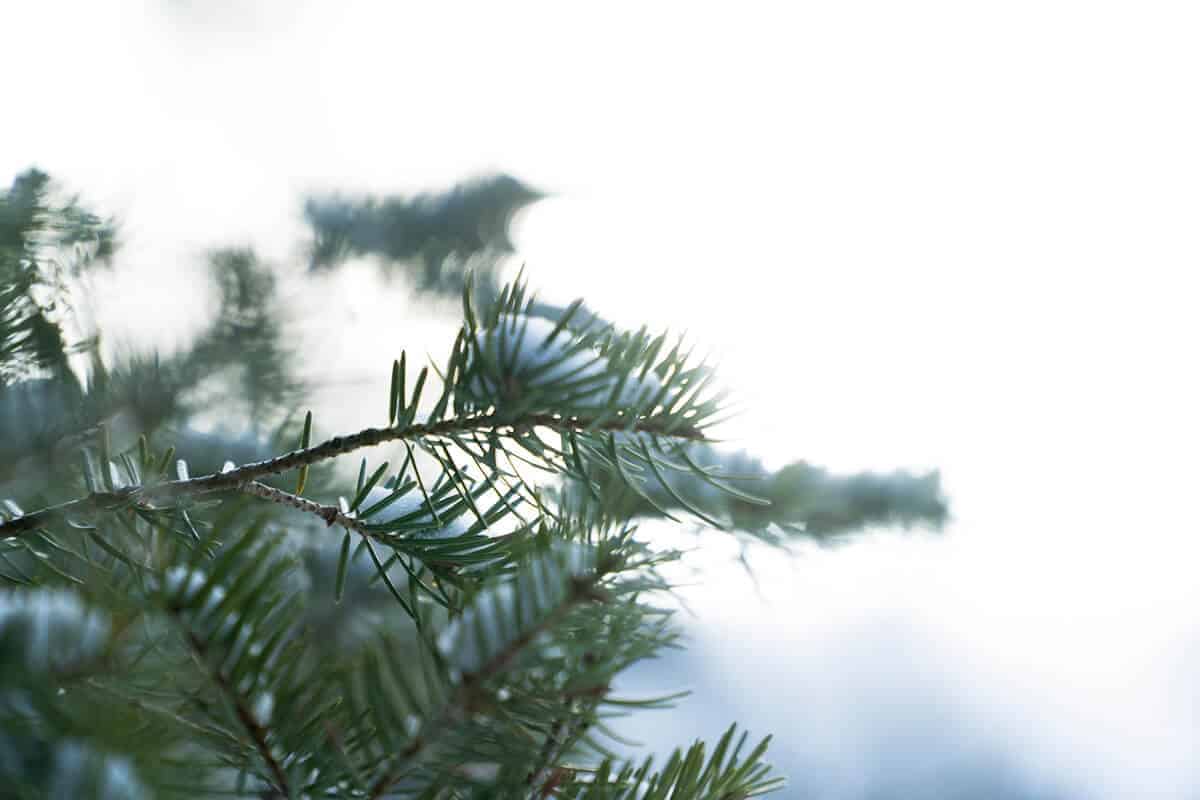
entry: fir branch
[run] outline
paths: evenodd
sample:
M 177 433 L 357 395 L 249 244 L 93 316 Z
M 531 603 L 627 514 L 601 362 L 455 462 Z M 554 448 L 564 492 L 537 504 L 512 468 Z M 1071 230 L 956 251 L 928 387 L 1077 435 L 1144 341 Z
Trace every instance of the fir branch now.
M 576 606 L 586 601 L 599 601 L 605 599 L 596 587 L 601 576 L 595 575 L 588 578 L 572 578 L 571 583 L 571 590 L 563 601 L 549 615 L 514 639 L 491 658 L 474 673 L 464 676 L 463 687 L 469 690 L 481 685 L 490 679 L 503 672 L 510 663 L 531 643 L 543 632 L 553 628 Z
M 232 470 L 197 477 L 174 480 L 151 486 L 127 487 L 113 492 L 94 492 L 87 496 L 9 519 L 0 522 L 0 539 L 10 538 L 37 529 L 53 519 L 72 513 L 85 513 L 115 509 L 132 502 L 148 507 L 151 501 L 240 489 L 260 478 L 337 457 L 359 449 L 393 441 L 404 441 L 444 437 L 481 430 L 494 432 L 503 429 L 519 431 L 534 427 L 547 427 L 564 432 L 581 433 L 600 430 L 609 432 L 628 431 L 670 436 L 695 441 L 707 440 L 701 430 L 670 415 L 654 415 L 632 420 L 623 415 L 599 419 L 568 417 L 551 413 L 536 413 L 514 416 L 491 413 L 471 415 L 434 422 L 387 428 L 368 428 L 351 435 L 335 437 L 313 447 L 292 451 L 274 458 L 248 464 Z
M 808 530 L 837 530 L 859 520 L 846 512 L 892 496 L 872 483 L 814 501 L 837 486 L 811 470 L 788 470 L 769 500 L 797 498 L 793 505 L 764 506 L 744 470 L 716 475 L 700 444 L 727 408 L 708 364 L 693 366 L 683 338 L 617 329 L 576 302 L 563 310 L 537 301 L 521 277 L 501 289 L 488 260 L 478 291 L 465 275 L 478 233 L 400 230 L 437 291 L 463 284 L 464 321 L 447 362 L 408 373 L 404 354 L 393 365 L 387 426 L 312 441 L 311 412 L 301 437 L 269 450 L 256 433 L 278 412 L 302 402 L 273 307 L 274 274 L 248 250 L 218 252 L 212 260 L 223 303 L 213 323 L 181 357 L 109 371 L 92 341 L 71 346 L 47 303 L 65 269 L 49 261 L 51 249 L 107 236 L 68 207 L 63 228 L 41 223 L 59 212 L 38 194 L 44 179 L 30 173 L 28 203 L 0 194 L 0 273 L 0 329 L 0 385 L 8 378 L 11 437 L 1 433 L 0 481 L 11 477 L 12 495 L 41 495 L 34 512 L 0 502 L 0 582 L 22 585 L 2 602 L 63 584 L 111 621 L 102 645 L 62 662 L 82 638 L 50 611 L 6 631 L 52 648 L 12 647 L 22 683 L 14 787 L 31 798 L 65 785 L 74 796 L 149 797 L 125 788 L 138 781 L 174 797 L 206 792 L 279 800 L 294 797 L 448 797 L 745 798 L 775 787 L 759 747 L 743 760 L 731 729 L 710 757 L 699 743 L 650 775 L 650 763 L 615 765 L 589 733 L 604 704 L 655 707 L 608 697 L 617 673 L 676 641 L 665 611 L 647 604 L 645 596 L 670 589 L 656 567 L 679 556 L 634 539 L 631 516 L 680 508 L 757 531 L 792 521 Z M 240 381 L 256 445 L 176 462 L 174 446 L 156 458 L 143 438 L 136 450 L 112 451 L 107 431 L 120 417 L 148 434 L 170 421 L 183 454 L 196 405 L 207 398 L 209 383 Z M 377 222 L 399 216 L 432 225 L 496 221 L 455 192 L 446 200 L 314 207 L 318 263 L 355 251 L 378 251 L 375 233 L 339 211 Z M 390 441 L 409 454 L 398 472 L 361 467 L 352 502 L 303 495 L 309 466 Z M 344 527 L 335 568 L 331 548 L 305 546 L 271 509 L 244 494 Z M 66 357 L 75 352 L 94 355 L 86 385 L 74 380 Z M 533 470 L 563 483 L 543 486 L 529 480 Z M 589 753 L 606 757 L 597 767 L 571 760 Z M 378 578 L 405 613 L 392 614 Z M 434 458 L 432 469 L 416 462 L 417 447 Z M 486 230 L 481 240 L 491 249 L 504 237 Z M 516 208 L 504 187 L 491 201 Z M 274 437 L 292 434 L 290 416 Z M 52 669 L 28 670 L 31 657 Z
M 283 797 L 291 797 L 288 778 L 281 765 L 272 752 L 267 739 L 268 731 L 219 667 L 209 667 L 208 662 L 208 649 L 206 643 L 194 633 L 189 631 L 186 636 L 189 647 L 196 659 L 202 665 L 213 682 L 226 697 L 232 706 L 237 720 L 250 738 L 256 750 L 270 772 L 274 780 L 274 789 Z
M 407 763 L 427 749 L 431 741 L 435 740 L 441 729 L 457 718 L 476 709 L 481 698 L 482 686 L 489 680 L 504 672 L 511 662 L 542 633 L 549 630 L 562 621 L 576 606 L 589 601 L 603 602 L 607 598 L 598 585 L 608 571 L 602 563 L 592 575 L 571 578 L 569 591 L 564 599 L 543 619 L 502 648 L 476 671 L 465 675 L 454 697 L 436 718 L 403 750 L 398 754 L 397 763 L 373 785 L 368 795 L 369 800 L 379 800 L 401 779 Z

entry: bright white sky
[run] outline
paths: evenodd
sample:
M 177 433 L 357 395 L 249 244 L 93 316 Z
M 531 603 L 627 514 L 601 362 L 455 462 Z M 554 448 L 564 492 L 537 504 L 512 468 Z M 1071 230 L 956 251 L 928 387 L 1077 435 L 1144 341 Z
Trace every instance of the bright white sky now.
M 748 624 L 750 650 L 782 672 L 849 626 L 895 617 L 962 656 L 969 693 L 1008 698 L 1021 709 L 996 718 L 1032 741 L 1022 759 L 1094 797 L 1186 797 L 1199 788 L 1200 712 L 1195 453 L 1200 451 L 1195 272 L 1200 258 L 1200 10 L 1188 2 L 861 2 L 700 4 L 438 3 L 13 3 L 0 10 L 0 180 L 35 162 L 124 223 L 126 280 L 97 288 L 99 318 L 117 330 L 180 337 L 203 313 L 168 316 L 205 247 L 250 242 L 275 259 L 296 261 L 300 194 L 310 190 L 433 191 L 470 175 L 500 169 L 556 194 L 525 215 L 516 240 L 533 285 L 557 300 L 579 295 L 615 321 L 686 329 L 718 356 L 747 411 L 726 432 L 776 466 L 800 457 L 837 469 L 941 468 L 957 521 L 944 539 L 877 537 L 834 552 L 759 564 L 765 608 L 737 571 L 720 570 L 691 598 L 703 624 L 727 637 Z M 364 331 L 394 319 L 392 343 L 445 350 L 437 313 L 406 307 L 400 288 L 382 289 L 366 268 L 295 301 L 297 313 L 352 312 Z M 314 352 L 347 359 L 352 375 L 385 378 L 392 345 L 353 357 L 353 323 Z M 742 720 L 759 731 L 787 721 L 777 714 Z

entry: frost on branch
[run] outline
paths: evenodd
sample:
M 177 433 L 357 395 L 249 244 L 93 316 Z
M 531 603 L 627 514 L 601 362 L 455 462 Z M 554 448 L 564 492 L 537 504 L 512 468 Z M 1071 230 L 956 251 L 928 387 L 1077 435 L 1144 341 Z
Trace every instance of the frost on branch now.
M 475 331 L 468 372 L 474 372 L 473 378 L 465 383 L 473 401 L 480 406 L 492 404 L 518 406 L 528 411 L 585 410 L 595 411 L 613 407 L 642 407 L 656 400 L 662 392 L 662 383 L 652 371 L 639 376 L 617 368 L 598 351 L 591 339 L 577 335 L 543 318 L 521 315 L 502 315 L 495 325 Z
M 554 614 L 562 609 L 572 598 L 574 580 L 587 578 L 595 571 L 595 551 L 581 544 L 561 542 L 552 552 L 533 559 L 513 578 L 484 587 L 461 616 L 446 628 L 439 639 L 439 648 L 462 673 L 473 673 L 494 666 L 523 638 L 533 634 Z
M 360 506 L 364 520 L 373 524 L 404 523 L 406 535 L 432 539 L 452 538 L 465 535 L 471 529 L 472 519 L 462 514 L 449 519 L 441 515 L 435 517 L 419 491 L 409 491 L 399 495 L 393 490 L 377 487 L 370 490 Z M 386 501 L 385 505 L 373 511 L 372 509 Z

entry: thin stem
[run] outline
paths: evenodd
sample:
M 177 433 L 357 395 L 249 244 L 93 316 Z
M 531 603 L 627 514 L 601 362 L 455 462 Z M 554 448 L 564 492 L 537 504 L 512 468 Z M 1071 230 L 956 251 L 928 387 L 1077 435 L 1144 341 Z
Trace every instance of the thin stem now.
M 154 704 L 125 694 L 96 680 L 89 680 L 87 685 L 110 694 L 129 704 L 134 708 L 156 714 L 174 723 L 190 729 L 194 733 L 202 736 L 218 738 L 230 745 L 243 745 L 242 741 L 235 736 L 226 731 L 216 727 L 206 727 L 186 718 L 172 709 Z
M 365 522 L 355 517 L 344 514 L 337 505 L 324 505 L 308 499 L 270 486 L 257 481 L 251 481 L 240 488 L 246 493 L 308 513 L 318 516 L 330 527 L 337 525 L 354 530 L 366 536 L 374 536 L 373 532 L 369 531 Z
M 530 800 L 538 800 L 552 796 L 554 786 L 561 776 L 563 768 L 554 766 L 567 752 L 576 738 L 589 724 L 589 715 L 595 711 L 596 702 L 591 702 L 587 707 L 576 711 L 570 708 L 570 702 L 565 710 L 567 718 L 555 720 L 544 744 L 538 765 L 527 775 L 526 784 L 531 787 Z
M 511 418 L 495 414 L 474 415 L 437 422 L 390 428 L 368 428 L 351 435 L 335 437 L 313 447 L 291 452 L 224 472 L 166 482 L 152 486 L 129 487 L 110 492 L 99 492 L 0 522 L 0 539 L 17 536 L 45 525 L 51 519 L 71 513 L 84 513 L 116 509 L 132 502 L 149 507 L 151 501 L 240 489 L 257 479 L 336 457 L 363 448 L 388 442 L 447 436 L 477 430 L 494 430 L 502 428 L 548 427 L 563 431 L 584 432 L 589 430 L 630 431 L 672 436 L 697 441 L 705 441 L 703 433 L 696 427 L 657 417 L 646 417 L 632 423 L 623 416 L 600 420 L 540 413 Z

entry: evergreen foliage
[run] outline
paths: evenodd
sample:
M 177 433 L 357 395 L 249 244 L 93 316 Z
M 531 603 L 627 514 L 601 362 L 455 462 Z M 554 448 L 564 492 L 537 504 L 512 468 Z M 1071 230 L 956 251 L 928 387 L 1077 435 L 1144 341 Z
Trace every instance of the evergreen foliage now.
M 767 740 L 753 745 L 732 727 L 711 750 L 698 743 L 657 762 L 626 762 L 610 753 L 605 718 L 632 707 L 658 707 L 673 699 L 632 700 L 614 696 L 611 684 L 622 670 L 677 643 L 670 613 L 654 604 L 670 588 L 660 569 L 681 554 L 656 546 L 633 525 L 636 516 L 687 518 L 774 541 L 842 534 L 874 523 L 937 524 L 946 516 L 935 475 L 834 478 L 801 462 L 772 476 L 750 456 L 718 454 L 707 439 L 726 409 L 712 369 L 691 359 L 685 342 L 664 333 L 619 331 L 576 304 L 560 310 L 534 300 L 522 281 L 478 291 L 453 260 L 507 243 L 507 219 L 536 195 L 508 178 L 413 201 L 309 203 L 321 267 L 343 252 L 370 252 L 423 265 L 422 288 L 454 286 L 463 294 L 463 324 L 444 362 L 421 367 L 402 353 L 391 366 L 390 392 L 378 398 L 381 426 L 322 439 L 310 413 L 299 422 L 303 392 L 278 318 L 273 272 L 248 250 L 217 251 L 210 259 L 221 303 L 213 323 L 182 353 L 105 365 L 95 339 L 68 343 L 60 310 L 70 296 L 72 275 L 114 255 L 112 227 L 71 201 L 53 204 L 47 176 L 31 170 L 0 197 L 0 580 L 0 780 L 8 797 L 27 798 L 253 797 L 262 798 L 745 798 L 779 787 L 764 760 Z M 189 423 L 197 412 L 216 403 L 244 424 L 244 436 L 198 433 Z M 331 465 L 353 453 L 360 457 L 357 481 L 343 482 Z M 385 443 L 403 455 L 397 466 L 375 458 Z M 369 232 L 382 224 L 404 242 Z M 721 461 L 750 467 L 726 476 Z
M 511 253 L 514 249 L 509 235 L 510 220 L 523 208 L 541 198 L 541 194 L 508 175 L 498 175 L 456 185 L 444 193 L 419 195 L 411 198 L 401 196 L 350 198 L 339 196 L 310 197 L 305 205 L 304 214 L 314 234 L 310 265 L 312 269 L 329 269 L 351 256 L 376 255 L 385 274 L 400 270 L 414 277 L 419 290 L 455 295 L 465 276 L 465 265 L 472 264 L 490 287 L 495 285 L 495 256 Z

